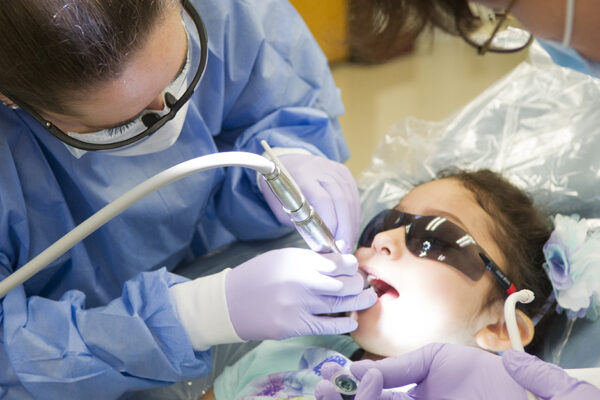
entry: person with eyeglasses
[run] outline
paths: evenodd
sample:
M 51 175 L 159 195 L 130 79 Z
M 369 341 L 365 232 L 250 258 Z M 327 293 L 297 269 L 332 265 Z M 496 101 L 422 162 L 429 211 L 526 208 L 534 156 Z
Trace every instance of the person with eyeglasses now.
M 349 4 L 350 44 L 355 57 L 368 61 L 382 61 L 390 58 L 402 51 L 427 27 L 438 28 L 450 34 L 460 36 L 482 56 L 488 52 L 507 53 L 524 50 L 535 38 L 558 65 L 570 68 L 595 77 L 600 77 L 600 30 L 596 20 L 600 12 L 600 2 L 593 0 L 375 0 L 351 0 Z
M 337 119 L 344 111 L 326 59 L 298 14 L 287 1 L 267 0 L 68 0 L 11 0 L 0 5 L 0 149 L 0 279 L 8 276 L 94 213 L 136 185 L 174 165 L 209 153 L 236 150 L 262 154 L 261 140 L 267 140 L 339 242 L 341 250 L 348 252 L 358 235 L 359 208 L 356 184 L 343 162 L 349 154 Z M 321 255 L 306 249 L 283 249 L 263 255 L 217 274 L 188 281 L 170 270 L 235 240 L 270 239 L 288 232 L 291 223 L 274 204 L 270 191 L 257 183 L 255 171 L 227 167 L 194 174 L 152 193 L 123 212 L 2 299 L 0 326 L 0 397 L 12 399 L 121 398 L 132 392 L 206 375 L 211 369 L 211 345 L 247 340 L 348 332 L 357 326 L 349 317 L 329 318 L 319 314 L 363 309 L 377 301 L 372 290 L 363 291 L 363 279 L 357 272 L 357 262 L 352 254 Z
M 334 385 L 340 372 L 368 370 L 381 365 L 387 388 L 393 387 L 388 382 L 404 381 L 403 385 L 411 383 L 413 378 L 428 375 L 415 355 L 410 359 L 416 365 L 407 369 L 394 368 L 402 359 L 423 346 L 436 342 L 453 343 L 462 350 L 466 360 L 472 352 L 490 354 L 502 365 L 502 358 L 494 354 L 511 348 L 503 313 L 503 303 L 508 295 L 526 287 L 539 294 L 533 302 L 517 311 L 517 320 L 523 343 L 530 352 L 539 346 L 554 313 L 545 300 L 552 294 L 552 286 L 543 266 L 544 258 L 543 247 L 553 230 L 550 218 L 536 207 L 527 195 L 498 174 L 488 170 L 468 171 L 450 169 L 440 173 L 438 178 L 415 187 L 405 195 L 393 209 L 383 210 L 368 222 L 360 237 L 355 255 L 379 299 L 373 307 L 352 314 L 359 327 L 349 335 L 301 337 L 280 341 L 265 341 L 223 372 L 216 380 L 213 391 L 201 400 L 250 398 L 345 399 Z M 462 399 L 494 397 L 478 396 L 478 384 L 485 370 L 480 375 L 461 383 L 460 371 L 439 385 L 440 390 L 426 386 L 433 395 L 431 399 L 451 398 Z M 503 388 L 512 389 L 511 394 L 524 395 L 526 391 L 505 385 L 511 379 L 506 372 L 488 383 L 489 390 L 501 392 Z M 369 389 L 370 380 L 357 372 L 359 393 Z M 361 400 L 379 400 L 380 391 L 361 396 Z M 448 388 L 462 389 L 456 398 Z M 420 399 L 422 392 L 416 392 L 416 396 L 397 398 Z M 439 364 L 444 362 L 444 351 L 440 351 Z M 435 350 L 452 346 L 436 344 Z M 368 360 L 380 360 L 373 367 Z M 343 386 L 350 387 L 352 382 L 347 380 Z

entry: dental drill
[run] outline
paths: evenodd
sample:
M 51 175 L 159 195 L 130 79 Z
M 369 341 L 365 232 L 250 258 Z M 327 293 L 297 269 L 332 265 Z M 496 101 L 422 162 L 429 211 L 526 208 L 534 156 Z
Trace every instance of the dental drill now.
M 319 252 L 337 251 L 333 237 L 318 215 L 306 200 L 291 178 L 286 173 L 281 164 L 256 154 L 244 152 L 222 152 L 195 158 L 178 164 L 159 173 L 131 189 L 92 215 L 24 265 L 0 282 L 0 298 L 4 297 L 9 291 L 27 280 L 70 249 L 75 245 L 140 199 L 168 184 L 193 173 L 214 168 L 236 166 L 254 169 L 263 175 L 291 218 L 303 238 L 312 249 Z
M 275 166 L 274 170 L 270 173 L 262 174 L 271 190 L 283 206 L 284 211 L 288 214 L 291 220 L 300 234 L 312 250 L 322 253 L 328 253 L 330 252 L 341 253 L 337 247 L 333 236 L 328 228 L 303 195 L 297 185 L 266 141 L 260 141 L 266 153 Z

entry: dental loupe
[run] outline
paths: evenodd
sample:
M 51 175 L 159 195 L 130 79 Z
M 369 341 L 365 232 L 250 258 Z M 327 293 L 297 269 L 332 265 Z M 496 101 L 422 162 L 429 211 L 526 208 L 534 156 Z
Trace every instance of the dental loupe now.
M 327 227 L 303 195 L 299 188 L 273 153 L 268 145 L 263 141 L 266 152 L 271 155 L 272 161 L 260 155 L 244 152 L 229 152 L 217 153 L 195 158 L 166 169 L 131 189 L 98 211 L 62 237 L 27 263 L 0 282 L 0 298 L 4 297 L 9 291 L 27 280 L 121 212 L 140 199 L 166 185 L 193 173 L 214 168 L 236 166 L 250 168 L 262 174 L 303 238 L 311 249 L 318 252 L 338 252 L 333 236 Z

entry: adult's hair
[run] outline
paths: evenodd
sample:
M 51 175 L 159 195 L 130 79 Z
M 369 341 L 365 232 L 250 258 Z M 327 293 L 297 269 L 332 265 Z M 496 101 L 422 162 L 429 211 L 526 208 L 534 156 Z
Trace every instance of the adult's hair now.
M 0 92 L 36 108 L 61 113 L 68 113 L 70 104 L 83 98 L 85 93 L 117 76 L 133 53 L 141 47 L 156 24 L 166 15 L 165 10 L 175 0 L 11 0 L 2 2 L 0 9 Z
M 372 62 L 382 62 L 397 55 L 410 47 L 418 35 L 427 27 L 437 27 L 450 34 L 458 34 L 457 24 L 460 22 L 467 29 L 472 26 L 473 16 L 466 0 L 350 0 L 348 11 L 349 35 L 349 45 L 353 58 L 359 61 Z
M 544 262 L 543 247 L 552 232 L 552 223 L 549 217 L 534 205 L 530 197 L 499 174 L 485 169 L 472 172 L 451 169 L 440 172 L 439 177 L 457 179 L 471 192 L 482 209 L 494 219 L 495 225 L 490 229 L 492 237 L 508 261 L 505 272 L 518 289 L 531 289 L 535 294 L 535 300 L 521 308 L 531 318 L 541 315 L 552 292 L 552 285 L 543 267 Z M 554 306 L 545 312 L 545 316 L 536 326 L 534 340 L 526 349 L 531 352 L 535 352 L 554 312 Z M 494 286 L 485 308 L 498 301 L 503 301 L 505 294 Z

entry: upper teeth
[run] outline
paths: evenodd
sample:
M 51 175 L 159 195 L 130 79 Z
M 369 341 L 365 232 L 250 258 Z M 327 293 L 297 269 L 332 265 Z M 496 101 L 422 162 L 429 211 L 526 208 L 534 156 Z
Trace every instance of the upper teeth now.
M 373 275 L 369 274 L 367 277 L 367 283 L 370 285 L 373 280 L 377 279 L 377 277 Z

